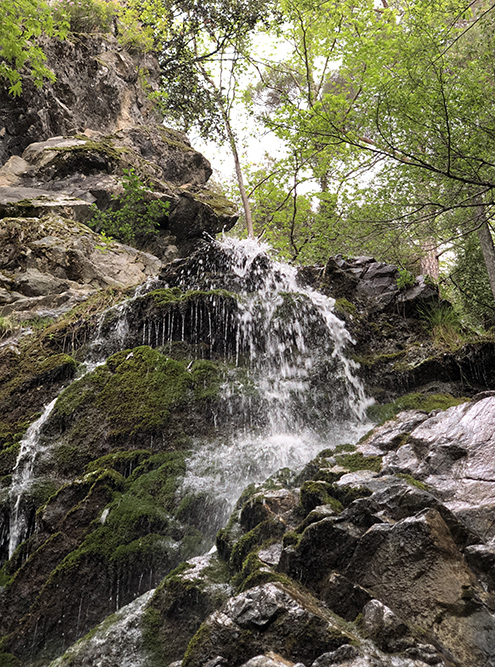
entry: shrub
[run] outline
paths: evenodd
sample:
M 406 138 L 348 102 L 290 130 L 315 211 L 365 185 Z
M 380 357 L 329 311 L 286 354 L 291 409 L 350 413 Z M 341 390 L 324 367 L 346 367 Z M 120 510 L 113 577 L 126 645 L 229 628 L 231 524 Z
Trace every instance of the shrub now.
M 112 22 L 119 10 L 119 4 L 111 0 L 58 0 L 54 6 L 54 13 L 57 20 L 64 20 L 68 22 L 70 27 L 70 31 L 74 33 L 78 33 L 101 32 L 105 33 L 110 32 Z
M 146 201 L 146 197 L 149 192 L 139 177 L 133 169 L 125 169 L 122 184 L 124 191 L 122 195 L 112 195 L 112 199 L 115 204 L 112 208 L 106 211 L 101 211 L 96 208 L 93 218 L 88 222 L 89 226 L 107 238 L 111 237 L 130 244 L 134 242 L 137 235 L 155 232 L 160 222 L 168 213 L 169 204 L 160 200 Z
M 408 270 L 399 268 L 399 275 L 396 280 L 397 286 L 400 291 L 405 290 L 411 287 L 415 284 L 415 278 L 412 273 Z

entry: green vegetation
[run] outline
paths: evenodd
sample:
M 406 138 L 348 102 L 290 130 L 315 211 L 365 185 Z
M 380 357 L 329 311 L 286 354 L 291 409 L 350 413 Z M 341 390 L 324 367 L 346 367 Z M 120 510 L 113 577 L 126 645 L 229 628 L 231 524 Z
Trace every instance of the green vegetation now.
M 3 338 L 8 336 L 16 330 L 20 326 L 9 316 L 0 316 L 0 340 Z
M 275 538 L 281 538 L 285 530 L 284 524 L 278 520 L 270 518 L 260 523 L 237 540 L 232 550 L 229 562 L 235 570 L 240 570 L 242 567 L 242 563 L 251 551 L 262 544 L 267 540 Z
M 41 87 L 44 80 L 53 81 L 55 77 L 45 64 L 46 59 L 38 38 L 44 35 L 63 39 L 67 33 L 67 24 L 64 20 L 56 21 L 49 3 L 42 0 L 20 0 L 16 2 L 6 2 L 5 0 L 0 3 L 0 79 L 4 79 L 9 87 L 9 93 L 15 96 L 20 95 L 22 91 L 21 73 L 29 74 L 37 87 Z
M 362 470 L 368 470 L 376 472 L 380 472 L 382 465 L 382 457 L 378 456 L 365 456 L 360 452 L 356 452 L 354 453 L 344 454 L 336 456 L 337 464 L 348 469 L 350 472 L 354 472 Z
M 411 287 L 415 284 L 415 278 L 413 274 L 408 270 L 399 268 L 399 276 L 396 281 L 397 282 L 397 286 L 399 290 L 406 290 Z
M 125 169 L 121 184 L 125 192 L 121 195 L 112 195 L 113 207 L 105 211 L 101 211 L 95 208 L 94 216 L 87 224 L 98 232 L 115 238 L 125 243 L 131 243 L 135 241 L 137 236 L 149 233 L 155 232 L 160 223 L 168 214 L 169 202 L 156 199 L 150 199 L 150 193 L 134 169 Z
M 412 393 L 403 396 L 397 399 L 393 402 L 382 405 L 376 404 L 372 405 L 368 410 L 368 415 L 371 420 L 378 423 L 382 423 L 392 418 L 401 411 L 410 410 L 421 410 L 427 412 L 438 409 L 445 410 L 470 400 L 465 397 L 456 398 L 448 394 L 432 394 Z
M 396 473 L 395 476 L 405 480 L 408 484 L 417 488 L 424 491 L 429 491 L 429 486 L 418 480 L 409 474 L 401 473 Z
M 428 327 L 431 331 L 432 338 L 437 347 L 455 351 L 467 341 L 467 336 L 465 335 L 459 314 L 449 303 L 441 303 L 437 305 L 425 306 L 420 310 L 420 317 L 427 323 Z
M 185 363 L 175 361 L 146 346 L 125 350 L 110 357 L 104 365 L 75 382 L 61 394 L 54 409 L 54 419 L 64 424 L 64 429 L 72 428 L 67 440 L 78 443 L 85 451 L 85 456 L 90 454 L 90 443 L 97 443 L 102 438 L 117 441 L 123 437 L 131 438 L 138 434 L 161 433 L 177 444 L 183 440 L 186 433 L 194 436 L 195 420 L 205 409 L 208 401 L 217 395 L 222 379 L 220 368 L 217 364 L 204 360 L 195 361 L 189 369 Z
M 112 23 L 118 12 L 119 4 L 112 2 L 107 2 L 104 0 L 78 0 L 78 2 L 71 2 L 71 0 L 57 0 L 53 5 L 54 13 L 54 18 L 60 22 L 67 22 L 72 33 L 110 32 Z
M 323 481 L 314 481 L 306 481 L 302 486 L 300 492 L 300 505 L 306 514 L 319 505 L 329 505 L 337 512 L 341 512 L 343 508 L 342 504 L 330 494 L 332 488 L 332 484 L 328 484 Z

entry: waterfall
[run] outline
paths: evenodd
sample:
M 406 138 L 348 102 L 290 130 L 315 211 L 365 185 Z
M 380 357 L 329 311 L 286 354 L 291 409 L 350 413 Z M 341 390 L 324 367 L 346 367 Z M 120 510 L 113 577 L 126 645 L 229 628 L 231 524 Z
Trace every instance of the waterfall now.
M 246 415 L 243 429 L 207 444 L 202 441 L 189 462 L 185 488 L 214 494 L 221 509 L 210 520 L 219 528 L 228 515 L 243 489 L 250 483 L 261 482 L 281 468 L 299 469 L 320 451 L 345 442 L 353 442 L 370 427 L 365 422 L 366 409 L 371 404 L 356 373 L 357 365 L 346 354 L 346 348 L 353 343 L 343 321 L 333 313 L 334 300 L 298 283 L 296 267 L 271 259 L 269 245 L 250 239 L 242 241 L 226 238 L 217 244 L 228 270 L 238 279 L 237 347 L 236 362 L 248 364 L 248 380 L 226 381 L 223 388 L 225 403 L 232 402 L 232 417 L 240 412 Z M 214 270 L 206 260 L 195 278 L 189 275 L 185 280 L 212 280 L 211 287 L 219 287 Z M 253 401 L 258 405 L 253 417 Z
M 206 247 L 204 251 L 186 261 L 172 286 L 185 293 L 197 289 L 202 301 L 192 302 L 187 309 L 148 312 L 146 298 L 165 284 L 154 279 L 139 287 L 133 297 L 105 311 L 85 355 L 87 365 L 84 372 L 90 372 L 110 354 L 129 347 L 145 344 L 161 348 L 165 354 L 175 340 L 187 341 L 198 356 L 221 356 L 229 366 L 221 391 L 217 436 L 209 443 L 198 434 L 195 449 L 190 459 L 181 494 L 202 492 L 213 500 L 205 502 L 205 521 L 212 536 L 222 525 L 243 489 L 249 484 L 261 482 L 281 468 L 300 469 L 321 450 L 355 440 L 369 427 L 364 422 L 368 400 L 356 372 L 358 366 L 346 354 L 352 340 L 343 322 L 333 313 L 334 300 L 299 283 L 296 268 L 271 258 L 269 245 L 258 241 L 225 238 Z M 29 523 L 22 500 L 33 481 L 35 462 L 50 445 L 40 435 L 57 399 L 45 408 L 42 416 L 30 427 L 22 441 L 10 488 L 9 558 L 28 535 Z
M 8 559 L 12 557 L 18 545 L 27 537 L 28 523 L 26 513 L 22 511 L 21 505 L 23 497 L 31 485 L 35 460 L 40 453 L 40 443 L 39 436 L 42 428 L 48 419 L 57 400 L 53 399 L 44 409 L 42 415 L 34 422 L 29 427 L 21 442 L 18 456 L 12 474 L 12 481 L 9 492 L 10 503 L 11 507 L 8 552 Z

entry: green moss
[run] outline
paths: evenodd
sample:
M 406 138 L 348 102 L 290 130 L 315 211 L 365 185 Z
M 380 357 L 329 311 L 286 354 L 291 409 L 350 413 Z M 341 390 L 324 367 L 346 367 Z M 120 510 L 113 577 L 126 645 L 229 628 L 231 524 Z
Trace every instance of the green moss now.
M 342 486 L 332 485 L 330 492 L 333 497 L 340 501 L 343 506 L 347 507 L 358 498 L 367 497 L 373 493 L 365 487 Z
M 141 626 L 143 646 L 147 652 L 152 656 L 160 656 L 161 652 L 161 643 L 159 634 L 162 624 L 162 620 L 160 612 L 151 606 L 148 606 L 143 615 Z
M 121 474 L 112 469 L 90 473 L 100 485 L 104 483 L 108 484 L 114 499 L 107 505 L 104 524 L 97 518 L 92 524 L 89 532 L 78 547 L 56 566 L 46 585 L 56 585 L 58 577 L 68 572 L 78 572 L 83 562 L 91 561 L 111 573 L 126 571 L 130 573 L 151 569 L 165 573 L 180 560 L 203 552 L 206 544 L 202 536 L 195 528 L 182 525 L 174 519 L 173 514 L 177 504 L 176 493 L 185 472 L 185 452 L 165 452 L 145 460 L 126 481 Z
M 322 481 L 306 481 L 302 486 L 300 492 L 300 505 L 306 514 L 319 505 L 330 505 L 336 512 L 340 512 L 344 509 L 342 505 L 337 499 L 330 495 L 329 491 L 334 487 Z
M 284 534 L 283 539 L 283 546 L 296 546 L 301 542 L 302 533 L 295 531 L 289 531 Z
M 186 304 L 190 302 L 213 300 L 221 298 L 235 303 L 240 296 L 225 290 L 219 289 L 209 291 L 199 290 L 193 290 L 184 292 L 180 289 L 176 287 L 174 288 L 163 288 L 150 292 L 147 297 L 152 298 L 156 306 L 161 307 L 166 307 L 172 304 Z
M 189 643 L 184 655 L 182 662 L 182 667 L 187 667 L 188 663 L 192 660 L 194 655 L 201 646 L 205 643 L 209 642 L 211 637 L 211 630 L 206 624 L 202 624 Z
M 370 470 L 376 472 L 380 472 L 382 465 L 382 456 L 365 456 L 360 452 L 354 452 L 356 453 L 341 455 L 337 455 L 336 460 L 338 465 L 347 468 L 350 472 L 354 472 L 362 470 Z
M 20 662 L 14 655 L 0 651 L 0 667 L 22 667 Z
M 219 366 L 209 361 L 196 361 L 190 368 L 184 363 L 173 360 L 145 345 L 134 349 L 120 352 L 110 357 L 104 365 L 70 385 L 60 396 L 55 406 L 53 418 L 72 430 L 65 439 L 72 443 L 85 443 L 87 448 L 103 438 L 113 440 L 134 436 L 139 433 L 165 432 L 178 444 L 185 435 L 188 425 L 195 427 L 195 421 L 207 406 L 209 401 L 218 395 L 223 376 Z
M 368 417 L 372 420 L 378 423 L 383 423 L 392 418 L 401 411 L 410 410 L 419 410 L 427 412 L 438 409 L 444 410 L 468 401 L 467 397 L 456 398 L 448 394 L 433 394 L 411 393 L 397 399 L 393 402 L 382 405 L 374 404 L 368 410 Z
M 13 578 L 11 574 L 6 572 L 5 570 L 5 566 L 0 569 L 0 588 L 3 587 L 10 585 L 12 578 Z
M 349 314 L 354 317 L 357 313 L 357 309 L 356 306 L 344 298 L 338 298 L 335 303 L 335 309 L 337 313 Z
M 240 526 L 239 515 L 240 517 L 240 510 L 235 510 L 230 516 L 226 526 L 217 533 L 216 540 L 216 546 L 220 557 L 227 561 L 229 560 L 232 553 L 232 550 L 236 542 L 242 534 L 242 530 Z
M 235 204 L 234 204 L 224 196 L 209 189 L 203 188 L 203 189 L 194 191 L 194 197 L 201 202 L 210 206 L 217 215 L 221 216 L 225 215 L 230 217 L 236 214 L 238 210 Z
M 341 445 L 337 445 L 333 451 L 336 454 L 343 452 L 352 452 L 356 451 L 356 446 L 351 444 L 339 444 Z
M 76 361 L 65 353 L 54 354 L 43 348 L 38 341 L 34 346 L 29 346 L 29 341 L 23 340 L 25 346 L 20 355 L 12 353 L 8 350 L 4 350 L 0 357 L 0 446 L 8 447 L 19 441 L 27 428 L 39 415 L 39 411 L 46 402 L 52 398 L 51 389 L 53 385 L 57 388 L 63 382 L 73 377 L 76 371 Z
M 20 448 L 20 442 L 16 442 L 11 445 L 0 451 L 0 479 L 10 474 L 12 470 L 15 465 Z
M 93 163 L 95 154 L 104 156 L 108 161 L 110 166 L 114 167 L 122 160 L 122 156 L 129 151 L 128 149 L 114 145 L 110 136 L 103 137 L 97 141 L 89 138 L 84 135 L 79 135 L 77 138 L 84 141 L 84 145 L 52 147 L 47 149 L 59 154 L 55 160 L 59 168 L 64 167 L 64 170 L 70 170 L 71 165 L 78 164 L 80 172 L 80 166 L 87 162 L 90 168 Z
M 256 586 L 261 586 L 267 583 L 279 583 L 288 585 L 292 584 L 292 580 L 284 574 L 276 572 L 265 566 L 265 568 L 256 569 L 245 578 L 237 582 L 237 584 L 233 582 L 236 588 L 236 593 L 241 593 Z
M 238 571 L 242 566 L 243 561 L 252 550 L 259 546 L 267 540 L 273 538 L 280 538 L 285 531 L 285 525 L 280 521 L 272 519 L 267 519 L 245 534 L 236 542 L 232 550 L 229 563 Z
M 112 469 L 118 472 L 126 478 L 130 477 L 136 468 L 140 466 L 144 461 L 150 458 L 151 454 L 150 450 L 133 450 L 129 451 L 125 450 L 123 451 L 117 451 L 99 458 L 89 463 L 86 469 L 88 473 L 105 469 Z
M 402 473 L 396 473 L 395 476 L 405 480 L 408 484 L 424 491 L 430 491 L 430 489 L 427 485 L 408 474 Z

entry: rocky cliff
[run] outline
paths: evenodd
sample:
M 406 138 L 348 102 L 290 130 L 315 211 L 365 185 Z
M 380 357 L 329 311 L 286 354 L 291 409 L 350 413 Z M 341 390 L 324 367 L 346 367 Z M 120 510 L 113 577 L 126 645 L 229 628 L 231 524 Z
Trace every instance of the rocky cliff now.
M 443 308 L 436 288 L 421 278 L 406 290 L 397 288 L 397 268 L 370 258 L 329 258 L 326 267 L 293 268 L 276 262 L 259 242 L 203 241 L 233 224 L 237 214 L 229 202 L 208 188 L 211 166 L 181 134 L 157 124 L 138 85 L 136 58 L 112 42 L 82 37 L 80 42 L 49 47 L 61 65 L 57 82 L 34 97 L 27 88 L 17 126 L 9 99 L 5 103 L 5 163 L 0 169 L 0 661 L 1 667 L 158 667 L 283 667 L 424 667 L 428 665 L 489 667 L 495 664 L 494 437 L 495 413 L 493 343 L 489 339 L 447 344 L 432 336 L 424 308 Z M 168 204 L 156 234 L 141 237 L 135 249 L 97 234 L 85 225 L 96 206 L 105 211 L 122 192 L 125 170 L 132 167 L 146 183 L 146 198 Z M 107 115 L 86 106 L 95 95 L 110 95 L 116 104 Z M 72 90 L 67 84 L 76 67 L 83 71 Z M 153 61 L 146 62 L 153 82 Z

